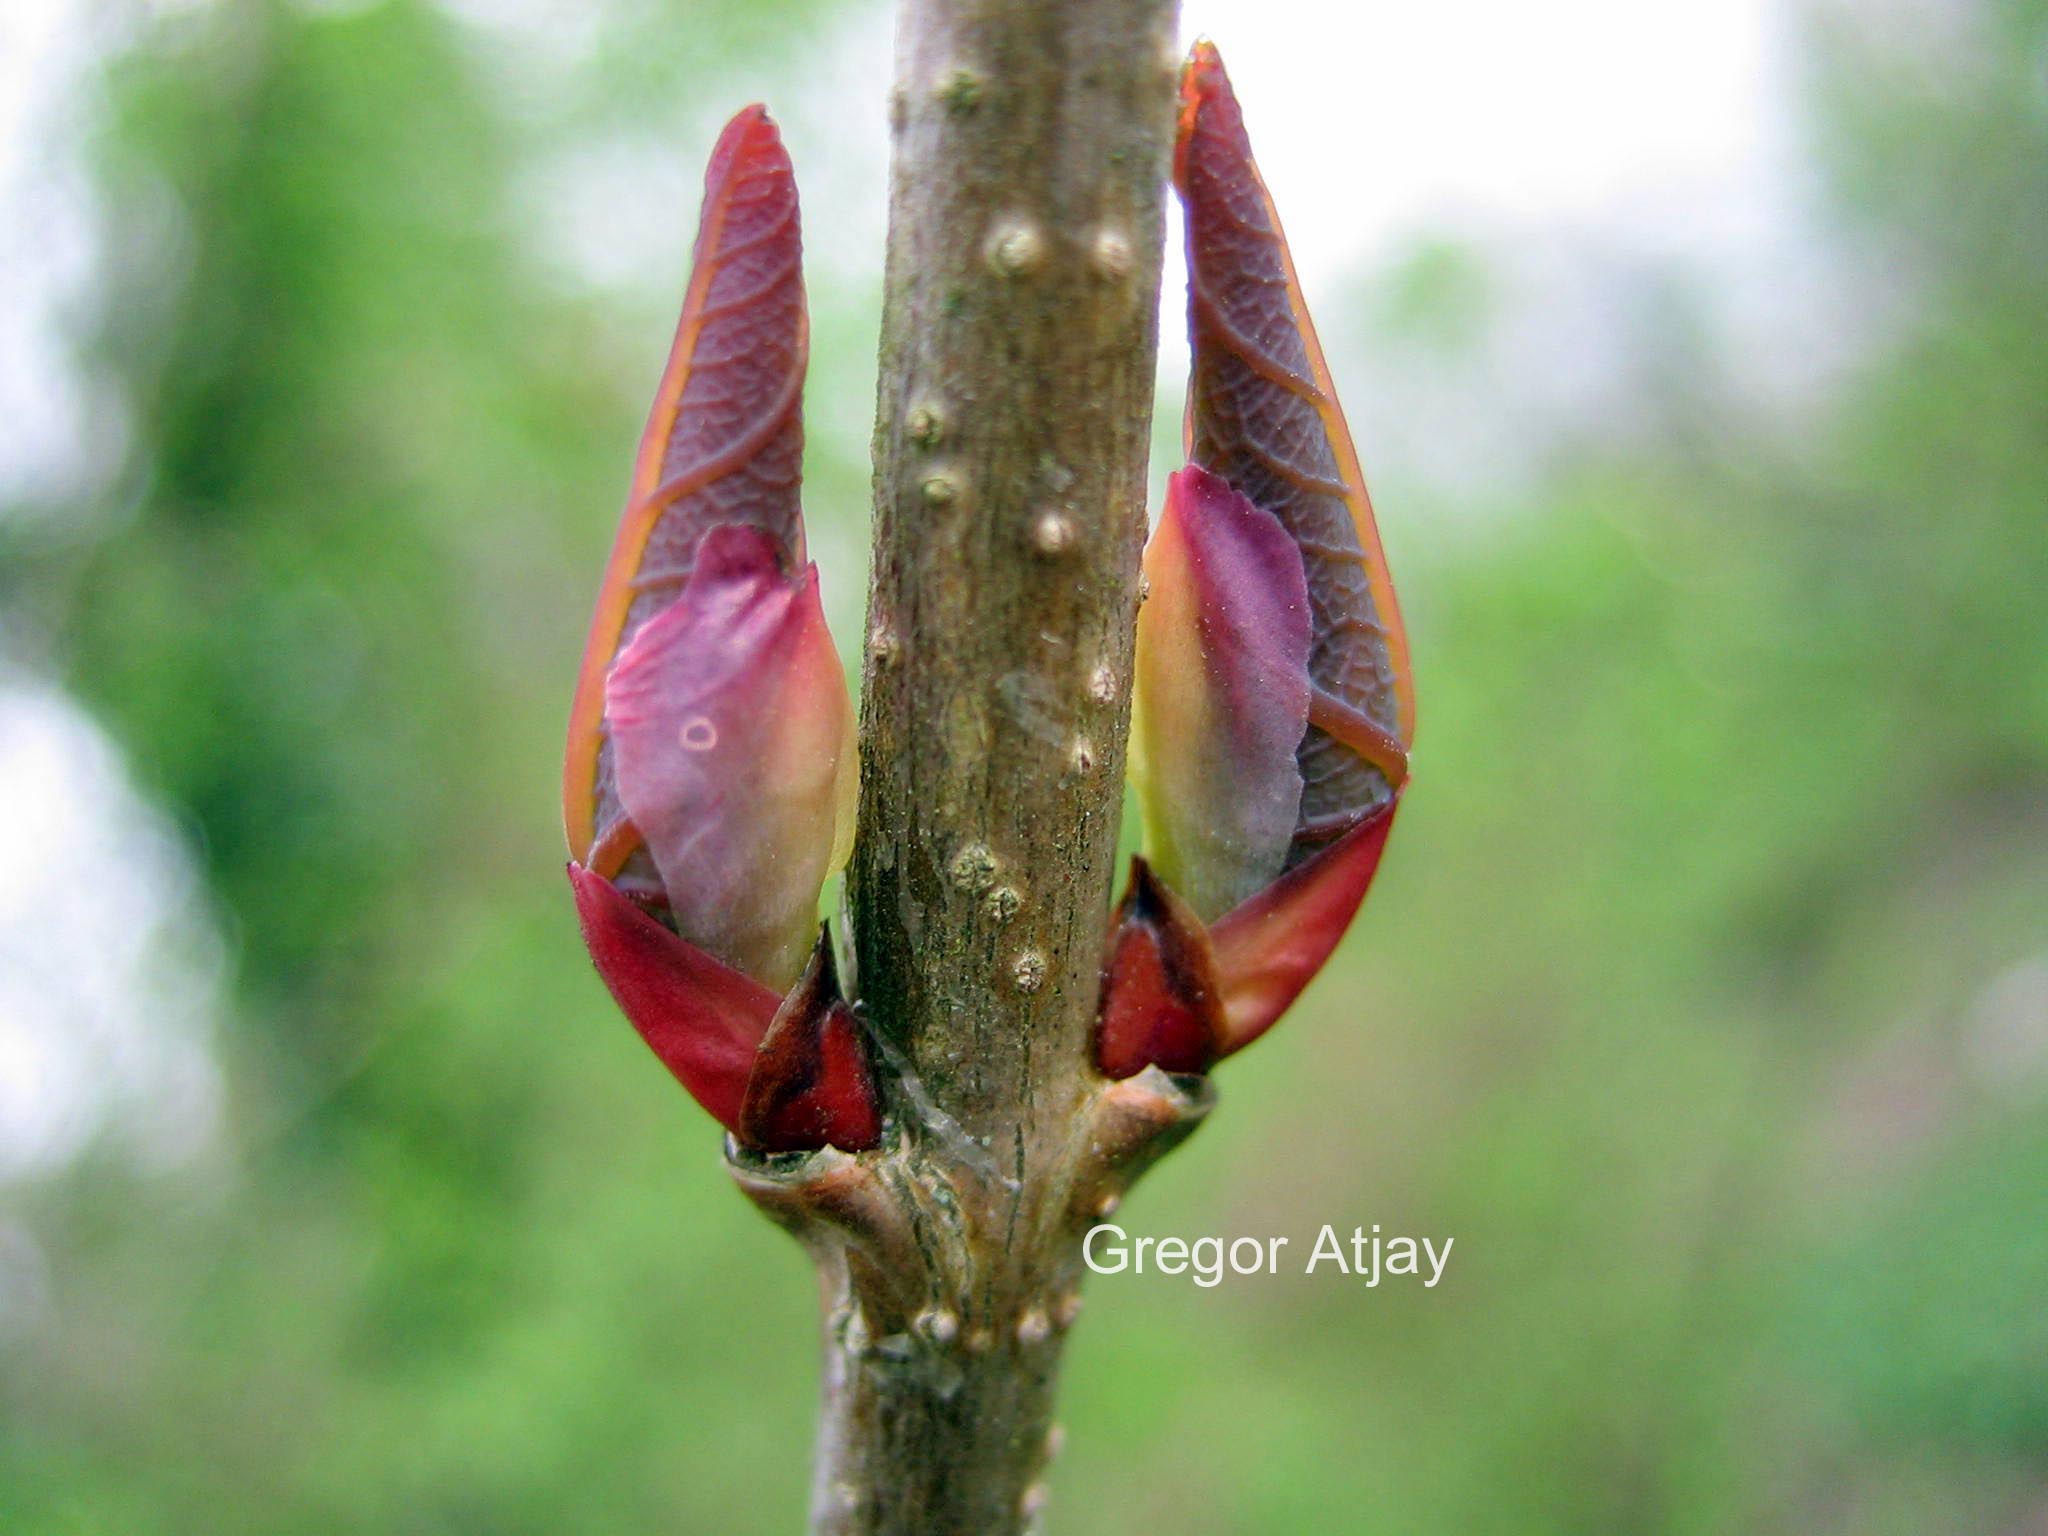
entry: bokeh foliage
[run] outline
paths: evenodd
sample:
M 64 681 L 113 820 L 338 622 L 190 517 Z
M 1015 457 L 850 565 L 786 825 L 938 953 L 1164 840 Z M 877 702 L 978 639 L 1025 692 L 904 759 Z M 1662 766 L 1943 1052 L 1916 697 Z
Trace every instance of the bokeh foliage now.
M 1332 1281 L 1097 1281 L 1072 1350 L 1055 1516 L 1064 1531 L 2021 1532 L 2048 1509 L 2048 980 L 2048 744 L 2048 8 L 2034 0 L 1972 0 L 1943 49 L 1909 49 L 1825 6 L 1800 30 L 1803 93 L 1838 269 L 1870 291 L 1869 338 L 1815 398 L 1779 412 L 1679 312 L 1641 335 L 1646 397 L 1630 431 L 1576 435 L 1481 525 L 1425 481 L 1377 487 L 1420 658 L 1417 780 L 1366 920 L 1296 1018 L 1223 1076 L 1224 1110 L 1127 1208 L 1134 1231 L 1291 1233 L 1298 1254 L 1323 1221 L 1456 1236 L 1450 1276 L 1432 1295 Z M 805 1263 L 723 1183 L 712 1132 L 612 1014 L 575 943 L 551 807 L 560 727 L 588 602 L 659 347 L 606 296 L 553 282 L 528 255 L 511 188 L 536 140 L 703 93 L 822 6 L 601 7 L 579 87 L 540 118 L 517 113 L 461 21 L 414 0 L 329 11 L 229 0 L 156 22 L 111 68 L 102 174 L 112 233 L 94 354 L 122 383 L 134 434 L 116 522 L 38 557 L 64 611 L 65 682 L 116 732 L 149 787 L 186 819 L 241 958 L 222 1158 L 151 1176 L 93 1160 L 18 1197 L 52 1258 L 53 1307 L 0 1357 L 0 1528 L 23 1532 L 789 1531 L 804 1507 L 814 1319 Z M 1323 320 L 1335 359 L 1463 339 L 1476 262 L 1429 252 Z M 856 546 L 866 470 L 842 452 L 812 453 L 811 514 Z M 872 319 L 838 311 L 818 327 L 845 354 Z

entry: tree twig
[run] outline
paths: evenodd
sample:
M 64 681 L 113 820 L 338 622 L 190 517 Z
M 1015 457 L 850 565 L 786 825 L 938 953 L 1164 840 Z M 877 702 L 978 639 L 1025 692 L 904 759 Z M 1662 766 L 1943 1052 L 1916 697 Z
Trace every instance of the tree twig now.
M 1174 115 L 1175 0 L 903 0 L 892 106 L 894 157 L 875 456 L 875 549 L 863 704 L 861 833 L 849 873 L 858 998 L 888 1066 L 894 1143 L 865 1156 L 733 1157 L 740 1182 L 818 1256 L 826 1299 L 826 1367 L 813 1531 L 835 1535 L 1024 1531 L 1037 1523 L 1061 1337 L 1078 1308 L 1078 1239 L 1141 1166 L 1197 1123 L 1207 1092 L 1153 1072 L 1112 1086 L 1093 1072 L 1090 1045 L 1121 801 L 1155 361 L 1164 187 Z

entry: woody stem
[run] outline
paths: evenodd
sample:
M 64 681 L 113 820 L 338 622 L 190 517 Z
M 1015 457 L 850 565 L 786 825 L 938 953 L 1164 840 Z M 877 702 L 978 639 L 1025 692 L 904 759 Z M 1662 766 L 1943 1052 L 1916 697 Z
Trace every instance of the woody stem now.
M 904 1215 L 905 1242 L 877 1253 L 819 1243 L 828 1307 L 826 1389 L 814 1531 L 836 1535 L 1026 1529 L 1039 1501 L 1061 1328 L 1071 1318 L 1088 1117 L 1102 1092 L 1089 1049 L 1121 803 L 1155 358 L 1165 182 L 1173 120 L 1176 0 L 902 0 L 892 106 L 893 170 L 875 452 L 875 537 L 862 726 L 861 832 L 849 873 L 858 991 L 869 1022 L 887 1043 L 897 1144 L 875 1161 L 875 1177 Z

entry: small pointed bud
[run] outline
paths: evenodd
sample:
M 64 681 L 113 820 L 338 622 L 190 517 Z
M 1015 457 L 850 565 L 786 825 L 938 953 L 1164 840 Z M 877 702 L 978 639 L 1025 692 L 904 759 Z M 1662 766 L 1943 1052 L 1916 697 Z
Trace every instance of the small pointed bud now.
M 1398 803 L 1398 797 L 1375 810 L 1340 838 L 1289 871 L 1263 891 L 1214 923 L 1209 930 L 1223 1015 L 1220 1056 L 1238 1051 L 1269 1029 L 1324 964 L 1353 919 L 1377 869 Z
M 801 399 L 808 345 L 797 194 L 790 159 L 767 112 L 757 105 L 737 113 L 721 135 L 707 169 L 692 269 L 670 354 L 646 422 L 625 507 L 598 597 L 573 703 L 564 771 L 564 820 L 572 859 L 612 878 L 631 862 L 635 876 L 652 877 L 638 834 L 620 800 L 604 709 L 606 674 L 636 632 L 672 603 L 691 575 L 701 540 L 712 527 L 737 523 L 759 529 L 772 540 L 786 572 L 800 569 L 806 554 L 800 507 Z
M 1170 478 L 1164 511 L 1144 553 L 1150 596 L 1140 610 L 1137 639 L 1132 770 L 1144 819 L 1147 853 L 1160 874 L 1202 919 L 1214 919 L 1278 876 L 1296 832 L 1303 785 L 1296 758 L 1309 716 L 1311 619 L 1301 556 L 1281 523 L 1218 477 L 1192 464 Z
M 828 932 L 821 926 L 812 957 L 801 979 L 784 1000 L 759 1049 L 746 1090 L 738 1135 L 743 1144 L 762 1152 L 811 1151 L 830 1145 L 845 1151 L 866 1151 L 879 1143 L 882 1129 L 879 1094 L 859 1021 L 842 996 Z
M 1298 838 L 1288 861 L 1295 864 L 1326 842 L 1330 832 L 1387 802 L 1405 779 L 1415 713 L 1407 642 L 1365 481 L 1273 204 L 1252 156 L 1241 110 L 1213 44 L 1197 43 L 1183 74 L 1173 177 L 1185 211 L 1192 362 L 1186 423 L 1187 454 L 1279 519 L 1301 552 L 1315 618 L 1309 727 L 1298 752 L 1303 781 Z
M 728 1129 L 738 1134 L 747 1085 L 759 1047 L 777 1013 L 779 999 L 773 991 L 716 960 L 674 934 L 599 874 L 572 863 L 567 866 L 585 942 L 596 968 L 622 1011 L 654 1052 L 698 1102 Z
M 606 716 L 615 750 L 618 795 L 661 875 L 678 934 L 777 991 L 794 982 L 812 945 L 820 889 L 850 847 L 857 784 L 853 716 L 840 661 L 825 625 L 814 566 L 785 577 L 774 541 L 755 528 L 727 524 L 704 535 L 689 583 L 671 605 L 639 629 L 608 678 Z
M 1209 940 L 1195 914 L 1157 878 L 1143 858 L 1133 858 L 1129 885 L 1117 912 L 1104 965 L 1097 1042 L 1097 1064 L 1104 1076 L 1121 1081 L 1154 1064 L 1171 1073 L 1204 1073 L 1220 1053 L 1223 1026 Z

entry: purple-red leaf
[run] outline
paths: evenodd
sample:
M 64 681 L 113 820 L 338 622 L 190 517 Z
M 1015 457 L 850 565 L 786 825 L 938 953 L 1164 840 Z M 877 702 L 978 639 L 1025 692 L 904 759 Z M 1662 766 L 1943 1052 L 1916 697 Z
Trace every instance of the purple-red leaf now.
M 811 948 L 819 891 L 850 845 L 856 784 L 853 717 L 840 662 L 825 625 L 814 566 L 786 577 L 773 538 L 753 527 L 726 524 L 703 536 L 689 583 L 669 606 L 639 629 L 611 671 L 605 696 L 619 799 L 644 841 L 663 884 L 678 932 L 716 957 L 779 991 L 796 979 Z
M 649 883 L 639 837 L 618 793 L 613 753 L 603 717 L 606 673 L 635 632 L 671 603 L 689 579 L 702 535 L 715 526 L 738 523 L 758 528 L 769 538 L 785 571 L 796 572 L 806 556 L 798 495 L 802 439 L 800 401 L 808 347 L 796 188 L 788 157 L 765 110 L 755 105 L 735 115 L 719 140 L 708 167 L 691 277 L 670 354 L 643 435 L 622 520 L 599 595 L 572 709 L 564 775 L 564 816 L 571 858 L 609 877 L 633 863 L 641 884 Z
M 1298 747 L 1303 790 L 1292 860 L 1297 861 L 1388 800 L 1404 779 L 1415 714 L 1406 638 L 1362 473 L 1269 195 L 1252 157 L 1241 112 L 1214 46 L 1198 43 L 1183 74 L 1174 178 L 1186 212 L 1192 362 L 1186 428 L 1188 458 L 1214 472 L 1280 520 L 1301 552 L 1313 615 L 1311 723 Z
M 1206 921 L 1235 906 L 1280 874 L 1296 831 L 1303 786 L 1295 755 L 1310 716 L 1310 618 L 1302 559 L 1280 522 L 1212 474 L 1192 464 L 1169 478 L 1166 506 L 1144 554 L 1149 592 L 1138 621 L 1133 720 L 1132 773 L 1144 819 L 1147 854 L 1162 878 Z
M 747 1084 L 759 1046 L 776 1015 L 779 1001 L 775 992 L 727 966 L 678 937 L 600 875 L 571 862 L 568 871 L 586 944 L 596 968 L 623 1012 L 649 1046 L 694 1098 L 729 1130 L 739 1133 Z
M 1221 1055 L 1237 1052 L 1272 1026 L 1327 960 L 1360 906 L 1379 864 L 1398 803 L 1398 794 L 1330 845 L 1288 871 L 1279 880 L 1214 923 L 1209 932 L 1223 1014 Z

